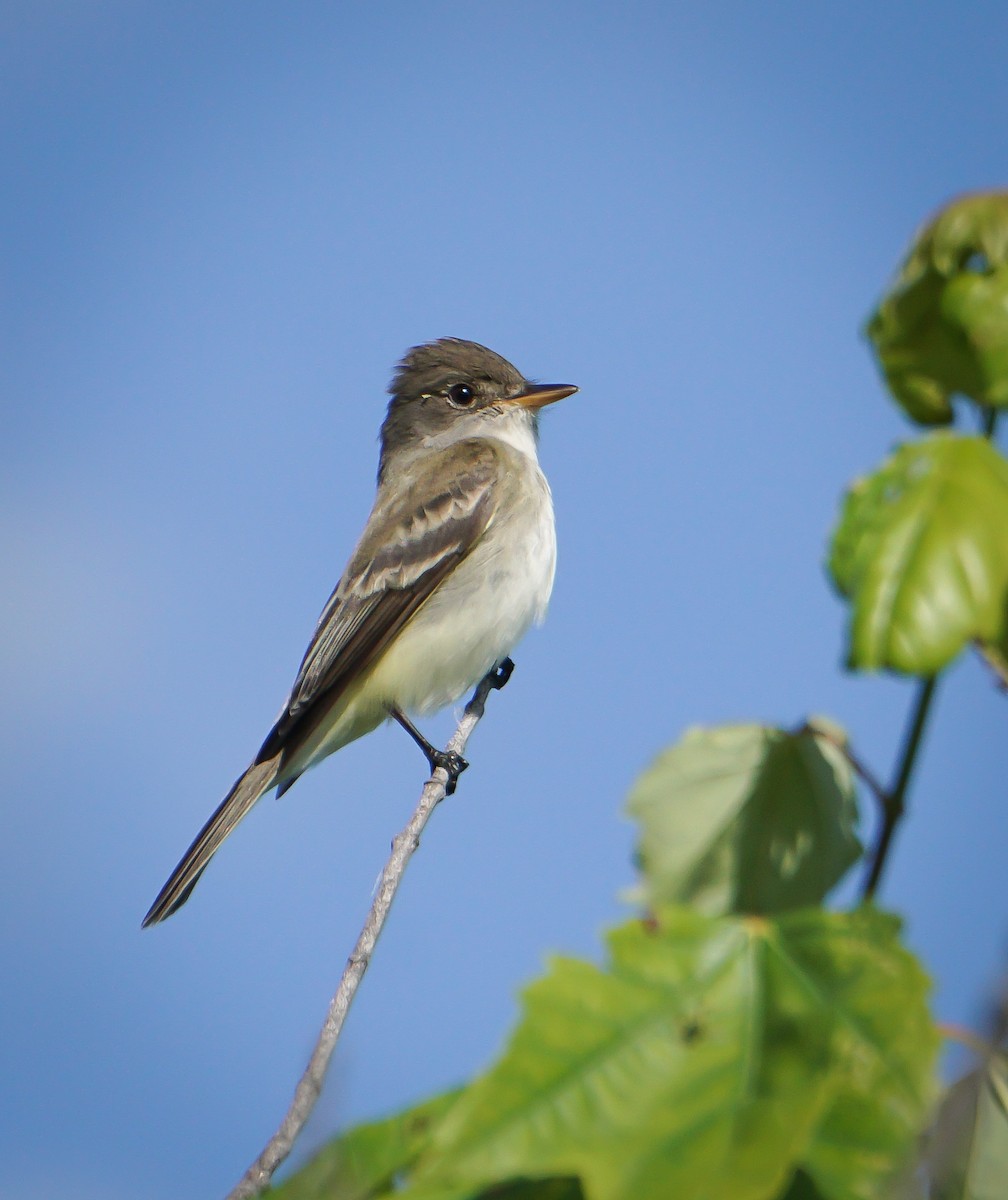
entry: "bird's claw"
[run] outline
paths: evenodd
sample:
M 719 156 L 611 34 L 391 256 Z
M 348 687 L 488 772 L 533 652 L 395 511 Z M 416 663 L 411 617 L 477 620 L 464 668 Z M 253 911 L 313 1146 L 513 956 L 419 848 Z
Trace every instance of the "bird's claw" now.
M 492 674 L 491 683 L 491 687 L 495 690 L 500 690 L 506 685 L 514 670 L 515 666 L 513 661 L 510 657 L 506 657 L 495 669 Z
M 461 755 L 454 751 L 444 751 L 434 749 L 428 756 L 432 772 L 438 768 L 444 769 L 448 777 L 445 787 L 446 796 L 452 795 L 455 791 L 458 778 L 469 766 L 468 761 Z

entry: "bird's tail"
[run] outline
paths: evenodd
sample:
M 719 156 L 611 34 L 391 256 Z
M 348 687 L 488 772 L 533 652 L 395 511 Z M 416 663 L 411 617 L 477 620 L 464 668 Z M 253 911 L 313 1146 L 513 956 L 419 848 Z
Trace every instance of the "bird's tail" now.
M 253 764 L 238 780 L 199 833 L 161 890 L 142 922 L 142 926 L 146 927 L 164 920 L 185 903 L 203 871 L 224 840 L 276 779 L 281 755 Z

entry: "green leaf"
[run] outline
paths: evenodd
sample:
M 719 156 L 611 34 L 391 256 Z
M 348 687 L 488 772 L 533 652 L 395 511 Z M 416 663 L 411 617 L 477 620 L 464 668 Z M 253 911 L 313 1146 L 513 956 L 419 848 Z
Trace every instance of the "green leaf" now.
M 564 958 L 526 992 L 524 1017 L 499 1064 L 467 1090 L 439 1124 L 402 1197 L 412 1200 L 438 1195 L 437 1188 L 486 1187 L 496 1181 L 551 1175 L 578 1176 L 590 1200 L 762 1200 L 785 1189 L 800 1166 L 827 1196 L 861 1196 L 867 1180 L 879 1186 L 897 1169 L 926 1113 L 935 1040 L 925 1007 L 926 982 L 913 958 L 898 945 L 898 923 L 870 909 L 844 915 L 811 909 L 772 920 L 704 917 L 690 910 L 668 909 L 654 923 L 632 922 L 610 935 L 611 964 L 607 970 Z M 845 1137 L 844 1155 L 835 1154 L 835 1137 Z M 864 1115 L 855 1121 L 851 1109 L 858 1103 Z
M 662 753 L 634 785 L 626 809 L 642 826 L 637 859 L 643 875 L 643 897 L 649 908 L 664 903 L 687 903 L 713 915 L 731 912 L 768 913 L 819 903 L 860 855 L 854 785 L 849 766 L 836 744 L 844 738 L 843 731 L 806 728 L 793 734 L 758 724 L 690 729 L 676 745 Z
M 471 1185 L 444 1187 L 438 1185 L 411 1187 L 406 1192 L 396 1191 L 384 1193 L 375 1200 L 389 1200 L 393 1197 L 408 1196 L 409 1200 L 585 1200 L 585 1195 L 578 1180 L 574 1178 L 547 1178 L 514 1180 L 473 1191 Z M 342 1200 L 342 1195 L 333 1192 L 331 1200 Z
M 409 1167 L 428 1143 L 434 1125 L 457 1099 L 460 1092 L 456 1089 L 385 1119 L 361 1125 L 331 1142 L 302 1168 L 268 1193 L 277 1200 L 363 1200 L 386 1190 L 394 1178 Z
M 953 418 L 951 398 L 959 393 L 985 406 L 1008 407 L 1008 193 L 998 192 L 967 196 L 947 206 L 918 236 L 892 288 L 869 321 L 867 329 L 891 393 L 912 419 L 922 424 L 948 424 Z
M 479 1193 L 473 1200 L 584 1200 L 584 1193 L 577 1179 L 565 1178 L 537 1180 L 525 1180 L 494 1186 Z
M 889 1186 L 909 1157 L 935 1097 L 934 1065 L 940 1040 L 925 1003 L 930 983 L 915 958 L 897 945 L 898 921 L 869 907 L 848 914 L 824 937 L 814 921 L 796 913 L 788 922 L 788 950 L 803 979 L 835 1016 L 833 1052 L 839 1067 L 835 1093 L 817 1129 L 803 1166 L 825 1196 L 856 1200 L 874 1200 L 889 1193 Z
M 930 1182 L 932 1200 L 1003 1200 L 1008 1190 L 1008 1063 L 1003 1055 L 993 1058 L 983 1067 L 972 1072 L 951 1087 L 943 1101 L 928 1140 L 924 1163 Z
M 888 668 L 925 677 L 939 671 L 972 639 L 1003 642 L 1008 614 L 1008 464 L 983 438 L 936 434 L 899 448 L 874 474 L 856 482 L 847 495 L 833 539 L 829 567 L 838 590 L 852 602 L 847 665 L 860 669 Z
M 828 1200 L 818 1188 L 814 1182 L 803 1170 L 798 1170 L 787 1189 L 781 1196 L 779 1200 Z
M 427 1186 L 422 1186 L 418 1189 L 408 1188 L 409 1200 L 480 1200 L 485 1194 L 481 1191 L 474 1191 L 470 1184 L 435 1184 Z M 374 1200 L 388 1200 L 405 1195 L 397 1183 L 393 1183 L 389 1190 L 374 1194 Z M 336 1191 L 327 1196 L 327 1200 L 342 1200 L 342 1195 Z M 489 1196 L 494 1195 L 491 1188 Z

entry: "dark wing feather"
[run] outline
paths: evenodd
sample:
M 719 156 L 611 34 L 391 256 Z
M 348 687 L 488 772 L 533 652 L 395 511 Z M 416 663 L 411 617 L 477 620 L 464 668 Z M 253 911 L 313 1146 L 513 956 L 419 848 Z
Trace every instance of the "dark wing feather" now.
M 323 719 L 348 686 L 381 655 L 412 616 L 475 545 L 494 517 L 499 489 L 493 488 L 504 467 L 500 453 L 490 442 L 467 439 L 432 457 L 404 490 L 402 483 L 382 490 L 357 548 L 320 618 L 284 710 L 259 752 L 257 762 L 265 761 L 281 751 L 294 752 Z

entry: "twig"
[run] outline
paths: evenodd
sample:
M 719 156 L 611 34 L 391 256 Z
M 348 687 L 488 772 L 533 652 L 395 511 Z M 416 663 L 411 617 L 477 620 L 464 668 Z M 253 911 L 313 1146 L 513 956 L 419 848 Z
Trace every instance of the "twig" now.
M 881 806 L 885 806 L 887 793 L 880 781 L 854 751 L 846 737 L 839 735 L 825 725 L 810 719 L 795 732 L 807 732 L 828 742 L 841 754 L 855 773 L 873 794 Z
M 882 823 L 878 838 L 872 854 L 870 870 L 863 889 L 863 898 L 870 901 L 874 896 L 883 872 L 895 829 L 904 814 L 906 793 L 937 684 L 937 676 L 931 676 L 921 681 L 904 744 L 896 779 L 891 789 L 881 793 Z
M 1008 662 L 999 650 L 990 644 L 977 640 L 974 644 L 974 648 L 994 677 L 995 687 L 1002 692 L 1008 692 Z
M 998 1052 L 996 1045 L 967 1027 L 953 1022 L 938 1022 L 936 1026 L 938 1032 L 943 1039 L 960 1044 L 971 1051 L 975 1056 L 983 1061 L 993 1058 Z
M 382 873 L 369 913 L 330 1005 L 324 1024 L 286 1116 L 259 1156 L 228 1196 L 226 1200 L 247 1200 L 260 1194 L 289 1153 L 306 1122 L 320 1094 L 327 1069 L 353 998 L 370 962 L 371 956 L 410 858 L 419 845 L 419 838 L 434 809 L 445 796 L 449 777 L 445 767 L 437 767 L 424 786 L 416 809 L 408 824 L 393 841 L 391 854 Z M 446 752 L 461 756 L 472 733 L 482 716 L 489 693 L 504 686 L 511 675 L 513 663 L 507 658 L 500 668 L 490 671 L 479 684 L 446 748 Z

